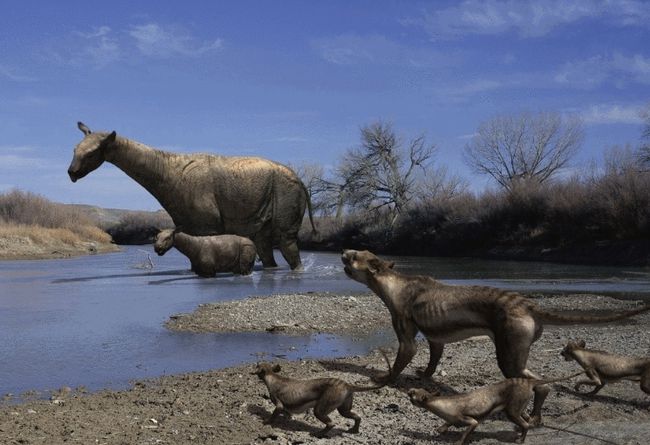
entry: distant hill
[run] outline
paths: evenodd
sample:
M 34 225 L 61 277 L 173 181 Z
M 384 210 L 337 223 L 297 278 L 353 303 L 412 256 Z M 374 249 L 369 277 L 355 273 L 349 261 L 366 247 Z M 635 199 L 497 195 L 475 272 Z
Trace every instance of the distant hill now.
M 81 211 L 95 222 L 97 226 L 109 233 L 116 244 L 136 244 L 136 245 L 152 243 L 157 232 L 161 229 L 173 227 L 173 222 L 165 210 L 152 211 L 148 211 L 121 209 L 105 208 L 90 205 L 78 204 L 66 204 L 64 205 Z

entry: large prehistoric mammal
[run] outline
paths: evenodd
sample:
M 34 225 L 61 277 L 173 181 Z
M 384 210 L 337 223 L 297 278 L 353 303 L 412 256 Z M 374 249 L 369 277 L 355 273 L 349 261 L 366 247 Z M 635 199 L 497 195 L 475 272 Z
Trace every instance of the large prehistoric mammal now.
M 478 335 L 489 335 L 495 344 L 498 366 L 505 377 L 539 377 L 526 368 L 530 347 L 542 335 L 543 324 L 596 323 L 615 321 L 650 310 L 649 306 L 609 316 L 598 317 L 562 314 L 545 311 L 520 294 L 487 287 L 447 285 L 425 276 L 403 274 L 393 270 L 394 263 L 382 260 L 368 251 L 345 250 L 341 256 L 345 273 L 351 278 L 366 285 L 377 294 L 388 308 L 399 343 L 398 353 L 390 374 L 377 377 L 377 381 L 394 380 L 411 361 L 417 350 L 416 336 L 418 331 L 422 332 L 429 342 L 430 355 L 429 362 L 422 375 L 431 377 L 443 353 L 444 345 Z M 543 401 L 536 397 L 533 414 L 538 417 Z
M 640 388 L 646 393 L 650 394 L 650 357 L 630 357 L 587 348 L 584 340 L 569 341 L 560 354 L 568 361 L 574 360 L 584 368 L 588 379 L 579 381 L 575 385 L 575 391 L 579 390 L 582 385 L 595 386 L 589 394 L 596 394 L 608 383 L 624 380 L 636 381 L 640 382 Z
M 326 425 L 316 436 L 323 437 L 332 429 L 334 425 L 328 414 L 337 409 L 342 416 L 354 420 L 354 425 L 347 431 L 351 433 L 358 433 L 361 420 L 359 416 L 352 411 L 353 397 L 355 392 L 369 391 L 378 389 L 386 385 L 386 383 L 370 386 L 360 386 L 351 384 L 337 378 L 320 378 L 305 380 L 294 379 L 279 375 L 280 365 L 273 365 L 269 363 L 258 363 L 252 374 L 257 375 L 266 385 L 275 408 L 271 416 L 265 423 L 271 423 L 282 413 L 290 414 L 302 413 L 313 407 L 314 415 Z M 381 351 L 390 372 L 390 362 L 385 352 Z
M 479 421 L 490 415 L 501 411 L 505 412 L 507 418 L 521 428 L 521 433 L 517 440 L 518 444 L 524 442 L 530 425 L 541 423 L 541 418 L 531 418 L 525 411 L 528 404 L 533 395 L 543 403 L 550 390 L 547 385 L 551 383 L 569 379 L 583 373 L 583 371 L 567 376 L 553 379 L 511 378 L 465 393 L 442 396 L 436 393 L 430 393 L 422 389 L 410 389 L 407 394 L 413 404 L 429 411 L 442 418 L 446 423 L 436 430 L 442 434 L 451 426 L 468 426 L 456 444 L 467 444 L 469 435 L 479 425 Z
M 231 157 L 208 154 L 178 154 L 155 149 L 120 136 L 114 132 L 93 132 L 80 121 L 78 127 L 86 137 L 74 148 L 74 155 L 68 170 L 69 177 L 74 182 L 96 169 L 106 160 L 115 165 L 150 192 L 170 215 L 176 226 L 182 226 L 185 232 L 192 235 L 236 234 L 253 240 L 264 267 L 276 267 L 272 249 L 276 244 L 292 269 L 302 267 L 297 242 L 298 233 L 307 205 L 311 224 L 314 230 L 310 199 L 304 184 L 291 169 L 278 163 L 258 157 Z
M 186 256 L 191 261 L 191 269 L 198 275 L 205 277 L 211 277 L 220 272 L 231 272 L 235 274 L 247 275 L 251 273 L 257 256 L 255 245 L 250 239 L 236 235 L 193 236 L 182 232 L 180 228 L 162 230 L 157 234 L 154 244 L 154 249 L 158 255 L 162 256 L 169 250 L 174 247 Z

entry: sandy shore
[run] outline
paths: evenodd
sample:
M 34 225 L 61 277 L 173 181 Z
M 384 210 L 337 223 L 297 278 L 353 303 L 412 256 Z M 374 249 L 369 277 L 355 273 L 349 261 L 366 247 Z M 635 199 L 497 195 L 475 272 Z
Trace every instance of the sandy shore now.
M 442 436 L 434 431 L 443 422 L 433 415 L 411 405 L 403 390 L 412 387 L 435 388 L 444 393 L 462 392 L 500 380 L 492 343 L 483 337 L 447 346 L 433 381 L 424 381 L 414 375 L 415 368 L 424 366 L 429 355 L 422 344 L 416 358 L 394 385 L 355 395 L 354 409 L 362 418 L 360 435 L 344 433 L 352 423 L 335 413 L 331 414 L 336 427 L 325 440 L 311 436 L 323 426 L 311 413 L 281 419 L 274 427 L 261 423 L 272 411 L 266 388 L 251 372 L 254 366 L 248 365 L 208 372 L 169 376 L 135 383 L 131 389 L 87 394 L 81 389 L 63 388 L 50 394 L 49 399 L 15 403 L 9 398 L 0 409 L 0 443 L 5 444 L 303 444 L 447 444 L 459 439 L 461 430 L 453 428 Z M 263 297 L 228 303 L 201 306 L 195 313 L 171 316 L 168 325 L 171 329 L 201 331 L 233 331 L 270 330 L 270 335 L 311 332 L 333 332 L 357 336 L 376 328 L 389 327 L 388 313 L 375 296 L 369 295 L 306 294 Z M 623 382 L 606 386 L 599 395 L 592 397 L 576 393 L 570 383 L 555 384 L 543 409 L 545 426 L 530 431 L 526 444 L 646 444 L 650 435 L 650 398 L 639 389 L 638 383 Z M 607 325 L 549 327 L 531 350 L 530 368 L 548 377 L 565 375 L 578 370 L 576 363 L 562 361 L 559 351 L 568 339 L 584 338 L 588 346 L 630 355 L 650 355 L 650 314 L 645 314 L 626 321 Z M 335 376 L 364 385 L 375 372 L 386 369 L 381 356 L 375 351 L 368 355 L 331 360 L 279 361 L 286 375 L 299 378 Z M 533 297 L 542 306 L 559 310 L 577 309 L 598 313 L 634 307 L 637 303 L 590 295 Z M 512 424 L 497 416 L 483 421 L 470 438 L 472 444 L 512 443 L 516 436 Z M 393 358 L 396 342 L 387 345 Z

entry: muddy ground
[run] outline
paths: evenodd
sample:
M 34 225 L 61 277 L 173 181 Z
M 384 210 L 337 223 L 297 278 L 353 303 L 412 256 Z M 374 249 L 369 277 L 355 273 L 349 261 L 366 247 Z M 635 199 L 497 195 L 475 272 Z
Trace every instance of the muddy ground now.
M 411 405 L 403 391 L 411 387 L 422 387 L 448 393 L 468 391 L 501 379 L 494 356 L 493 344 L 486 338 L 477 338 L 447 346 L 433 381 L 425 381 L 415 376 L 415 369 L 424 365 L 428 357 L 425 345 L 421 343 L 418 355 L 394 385 L 355 395 L 354 409 L 362 418 L 360 435 L 345 433 L 352 423 L 335 413 L 331 414 L 336 426 L 325 440 L 312 436 L 323 426 L 311 413 L 294 415 L 292 419 L 282 418 L 275 426 L 263 425 L 273 408 L 264 385 L 251 373 L 253 365 L 134 382 L 132 389 L 121 391 L 104 391 L 88 394 L 81 388 L 64 388 L 48 393 L 26 395 L 39 399 L 17 403 L 14 397 L 7 397 L 0 411 L 0 444 L 303 444 L 449 444 L 459 439 L 461 429 L 454 428 L 442 435 L 434 431 L 443 422 L 430 413 Z M 171 316 L 168 325 L 172 329 L 203 331 L 269 330 L 269 336 L 309 332 L 332 332 L 358 336 L 373 329 L 389 328 L 388 312 L 373 295 L 307 294 L 263 297 L 238 302 L 202 306 L 193 314 Z M 555 384 L 543 409 L 545 426 L 529 431 L 526 444 L 647 444 L 650 436 L 650 397 L 639 389 L 638 383 L 624 382 L 608 385 L 595 397 L 574 392 L 572 383 Z M 589 346 L 629 355 L 650 355 L 650 313 L 609 325 L 549 327 L 531 350 L 530 368 L 548 377 L 566 375 L 578 369 L 575 363 L 562 361 L 559 352 L 568 339 L 584 338 Z M 364 385 L 374 373 L 386 368 L 381 355 L 374 351 L 368 355 L 328 360 L 274 361 L 281 364 L 283 374 L 298 378 L 333 376 Z M 594 295 L 574 295 L 553 297 L 534 297 L 542 306 L 559 310 L 579 308 L 596 314 L 633 307 L 637 304 Z M 498 415 L 483 421 L 470 438 L 472 444 L 512 443 L 516 437 L 513 425 Z M 396 342 L 387 345 L 393 358 Z

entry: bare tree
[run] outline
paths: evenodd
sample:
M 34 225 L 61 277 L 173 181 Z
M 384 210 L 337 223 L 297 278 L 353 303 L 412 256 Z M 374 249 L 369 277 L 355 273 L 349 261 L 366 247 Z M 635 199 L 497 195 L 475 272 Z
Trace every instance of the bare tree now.
M 641 112 L 641 116 L 644 120 L 644 126 L 642 134 L 642 138 L 643 142 L 639 149 L 639 154 L 641 163 L 646 169 L 650 169 L 650 104 L 648 104 L 645 109 Z
M 583 131 L 582 122 L 577 118 L 564 118 L 557 113 L 541 113 L 535 114 L 521 113 L 516 115 L 496 117 L 482 124 L 473 139 L 466 146 L 463 153 L 465 162 L 477 173 L 489 175 L 503 187 L 509 190 L 519 182 L 536 182 L 542 184 L 567 165 L 580 146 L 583 139 Z
M 338 167 L 336 173 L 337 180 L 331 183 L 337 184 L 344 202 L 353 207 L 371 210 L 388 208 L 393 223 L 400 214 L 404 212 L 412 199 L 422 175 L 426 173 L 429 161 L 435 153 L 435 146 L 426 144 L 424 136 L 416 137 L 404 145 L 395 133 L 390 124 L 378 122 L 361 128 L 361 144 L 357 147 L 348 150 Z

